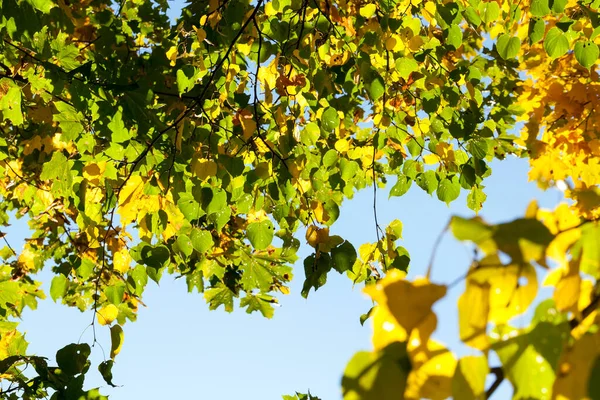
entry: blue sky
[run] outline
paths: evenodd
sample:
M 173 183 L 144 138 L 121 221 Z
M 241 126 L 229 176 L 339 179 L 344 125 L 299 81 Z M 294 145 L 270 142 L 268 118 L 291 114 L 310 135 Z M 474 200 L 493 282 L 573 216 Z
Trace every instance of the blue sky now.
M 95 369 L 88 374 L 87 387 L 103 386 L 103 392 L 114 400 L 142 398 L 277 399 L 283 394 L 309 390 L 325 400 L 341 399 L 340 378 L 346 363 L 356 351 L 370 349 L 371 324 L 360 325 L 359 316 L 371 307 L 371 303 L 349 279 L 334 272 L 330 273 L 328 284 L 304 299 L 299 295 L 303 281 L 302 259 L 310 253 L 310 247 L 303 243 L 290 295 L 279 298 L 281 304 L 272 320 L 238 310 L 230 315 L 222 310 L 209 311 L 201 295 L 187 293 L 184 281 L 166 275 L 158 286 L 151 281 L 143 299 L 148 308 L 140 308 L 138 322 L 125 325 L 125 343 L 113 369 L 115 383 L 122 386 L 115 389 L 107 387 Z M 449 207 L 414 185 L 404 197 L 388 199 L 387 190 L 378 191 L 379 223 L 384 226 L 395 218 L 404 223 L 403 245 L 411 254 L 410 278 L 424 274 L 436 238 L 453 214 L 473 216 L 466 206 L 466 192 Z M 527 161 L 511 158 L 492 164 L 493 174 L 486 180 L 488 199 L 481 214 L 487 221 L 496 222 L 521 217 L 531 198 L 539 198 L 541 206 L 552 207 L 562 198 L 559 192 L 540 192 L 533 183 L 527 183 Z M 30 352 L 51 357 L 58 349 L 71 342 L 92 341 L 92 329 L 87 329 L 92 317 L 92 311 L 82 313 L 47 300 L 41 302 L 38 311 L 25 311 L 21 328 L 27 332 Z M 376 240 L 372 212 L 372 190 L 368 187 L 342 206 L 340 218 L 332 229 L 332 234 L 339 234 L 357 245 Z M 468 267 L 471 253 L 469 247 L 446 235 L 438 251 L 431 280 L 437 283 L 449 283 L 464 273 Z M 434 337 L 444 342 L 460 356 L 477 353 L 458 342 L 456 301 L 463 288 L 461 283 L 434 307 L 440 321 Z M 7 237 L 13 246 L 20 249 L 27 232 L 21 220 L 11 227 Z M 99 327 L 99 341 L 107 355 L 110 349 L 109 328 Z M 102 350 L 97 344 L 91 357 L 95 365 L 104 359 Z M 47 294 L 52 274 L 43 271 L 40 276 Z M 511 387 L 505 382 L 495 398 L 507 398 Z M 516 319 L 517 325 L 526 326 L 529 318 Z

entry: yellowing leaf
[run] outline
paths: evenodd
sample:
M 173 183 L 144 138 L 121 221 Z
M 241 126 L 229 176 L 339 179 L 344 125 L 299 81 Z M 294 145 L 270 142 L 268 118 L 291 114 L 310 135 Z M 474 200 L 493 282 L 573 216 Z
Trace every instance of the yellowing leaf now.
M 525 312 L 536 296 L 538 287 L 537 275 L 534 267 L 529 264 L 521 265 L 503 265 L 500 261 L 498 257 L 496 255 L 487 257 L 480 262 L 477 268 L 471 270 L 469 274 L 469 279 L 480 285 L 488 282 L 490 286 L 490 306 L 489 321 L 499 324 L 503 324 L 507 322 L 512 318 Z
M 486 282 L 479 283 L 468 278 L 465 292 L 460 297 L 458 301 L 459 324 L 460 338 L 466 344 L 480 350 L 484 350 L 489 346 L 489 342 L 486 333 L 490 308 L 490 284 Z
M 408 332 L 412 330 L 425 320 L 425 319 L 431 312 L 432 305 L 446 294 L 446 286 L 433 284 L 425 279 L 416 280 L 415 282 L 411 282 L 404 280 L 404 275 L 393 270 L 375 285 L 367 286 L 364 291 L 382 307 L 386 307 L 394 317 L 400 326 Z
M 485 356 L 466 356 L 459 360 L 452 383 L 452 394 L 454 399 L 469 400 L 477 400 L 484 399 L 486 390 L 485 386 L 486 378 L 489 372 L 489 368 L 487 360 Z
M 591 399 L 588 395 L 588 382 L 592 368 L 597 359 L 600 354 L 600 337 L 598 333 L 586 334 L 565 349 L 560 358 L 558 365 L 558 373 L 553 388 L 553 394 L 557 400 L 586 399 Z
M 132 259 L 127 248 L 123 248 L 113 254 L 113 268 L 122 274 L 125 274 L 129 269 Z
M 110 328 L 111 344 L 111 348 L 110 355 L 111 359 L 114 359 L 116 355 L 120 353 L 123 343 L 124 335 L 122 327 L 119 325 L 115 325 Z
M 435 400 L 440 400 L 448 398 L 452 393 L 452 378 L 454 374 L 457 362 L 453 354 L 441 344 L 435 341 L 431 340 L 424 345 L 420 345 L 417 347 L 411 347 L 409 341 L 409 354 L 413 368 L 409 375 L 407 383 L 407 388 L 405 392 L 405 399 L 421 399 L 425 398 Z
M 329 227 L 321 228 L 314 225 L 310 225 L 307 229 L 306 234 L 306 239 L 309 245 L 315 248 L 320 244 L 328 243 L 329 238 Z
M 371 18 L 376 13 L 377 9 L 376 5 L 374 4 L 368 4 L 360 8 L 360 15 L 364 17 L 365 18 Z
M 215 161 L 204 158 L 196 158 L 192 161 L 192 165 L 191 167 L 194 174 L 200 179 L 204 181 L 208 179 L 208 178 L 217 174 L 217 165 Z
M 103 307 L 97 311 L 97 318 L 98 322 L 102 325 L 109 325 L 117 318 L 119 311 L 117 307 L 113 304 L 108 304 Z
M 177 46 L 172 46 L 166 53 L 167 58 L 170 60 L 170 64 L 171 66 L 175 66 L 178 53 Z
M 121 217 L 121 224 L 126 225 L 136 220 L 138 211 L 140 204 L 139 205 L 140 198 L 143 192 L 144 183 L 140 175 L 132 175 L 120 191 L 118 199 L 119 201 L 119 206 L 118 211 Z
M 373 319 L 373 334 L 372 339 L 374 350 L 381 350 L 390 344 L 396 342 L 405 342 L 408 338 L 408 334 L 398 323 L 385 307 L 376 306 L 373 312 L 372 321 Z
M 579 268 L 577 260 L 571 260 L 567 265 L 567 270 L 561 270 L 562 273 L 560 279 L 557 283 L 554 293 L 554 299 L 556 304 L 556 308 L 561 311 L 566 311 L 576 306 L 579 300 L 582 279 L 579 273 Z

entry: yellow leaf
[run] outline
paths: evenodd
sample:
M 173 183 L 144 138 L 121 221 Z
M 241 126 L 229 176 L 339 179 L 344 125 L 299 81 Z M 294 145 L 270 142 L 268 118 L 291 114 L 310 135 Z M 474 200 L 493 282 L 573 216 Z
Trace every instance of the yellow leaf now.
M 394 342 L 405 342 L 408 338 L 408 334 L 397 322 L 385 307 L 376 306 L 373 312 L 372 321 L 373 319 L 373 334 L 372 339 L 374 350 L 382 350 L 390 344 Z
M 113 268 L 122 274 L 125 274 L 129 269 L 132 259 L 127 248 L 123 248 L 113 254 Z
M 428 154 L 423 157 L 423 162 L 424 160 L 425 164 L 430 165 L 439 163 L 440 159 L 436 154 Z
M 338 152 L 343 153 L 347 152 L 349 149 L 349 141 L 345 139 L 338 139 L 335 144 L 335 148 Z
M 117 318 L 119 311 L 117 307 L 113 304 L 108 304 L 103 307 L 97 311 L 97 316 L 98 322 L 102 325 L 109 325 Z
M 329 227 L 321 228 L 314 225 L 310 225 L 307 229 L 306 234 L 306 239 L 309 245 L 315 248 L 322 243 L 326 243 L 329 239 Z
M 191 168 L 193 173 L 200 179 L 204 181 L 210 177 L 216 175 L 217 171 L 217 165 L 215 161 L 204 158 L 194 158 L 192 162 Z
M 432 305 L 446 294 L 446 287 L 441 285 L 432 284 L 427 279 L 420 279 L 413 282 L 406 281 L 403 274 L 398 274 L 394 269 L 375 285 L 367 286 L 364 291 L 368 295 L 382 307 L 386 307 L 396 320 L 400 326 L 408 332 L 410 332 L 425 320 L 431 312 Z
M 461 295 L 458 301 L 459 326 L 460 338 L 465 344 L 480 350 L 484 350 L 490 345 L 486 333 L 490 305 L 490 284 L 487 282 L 479 283 L 478 282 L 468 279 L 465 292 Z
M 170 64 L 171 66 L 175 66 L 178 53 L 177 46 L 172 46 L 166 53 L 167 58 L 170 60 Z
M 121 221 L 122 225 L 126 225 L 136 220 L 140 204 L 140 198 L 143 192 L 144 183 L 140 175 L 132 175 L 121 190 L 118 198 L 119 202 L 119 206 L 118 210 L 121 217 Z
M 475 400 L 484 399 L 486 390 L 485 386 L 486 378 L 489 373 L 489 368 L 487 360 L 485 356 L 467 356 L 459 359 L 452 384 L 452 393 L 454 399 L 469 400 Z
M 456 367 L 457 362 L 453 354 L 441 344 L 435 341 L 431 340 L 425 345 L 421 345 L 417 347 L 411 347 L 409 341 L 409 355 L 411 359 L 412 369 L 409 375 L 404 399 L 421 399 L 425 398 L 435 400 L 442 400 L 452 396 L 452 380 Z
M 361 7 L 359 12 L 361 16 L 368 19 L 375 15 L 377 8 L 375 4 L 368 4 L 362 7 Z
M 106 161 L 102 161 L 104 162 L 87 164 L 87 165 L 83 167 L 82 173 L 84 178 L 94 185 L 99 185 L 102 180 L 103 180 L 103 176 L 105 172 L 106 166 Z
M 558 373 L 553 388 L 553 398 L 558 400 L 589 399 L 588 394 L 588 384 L 590 373 L 595 362 L 600 353 L 600 337 L 598 333 L 589 334 L 589 332 L 562 351 L 558 366 Z
M 537 276 L 535 269 L 530 264 L 520 265 L 505 265 L 501 264 L 497 256 L 490 256 L 480 263 L 478 268 L 473 270 L 468 277 L 479 284 L 489 283 L 490 287 L 490 305 L 489 320 L 494 323 L 501 324 L 507 323 L 510 319 L 525 312 L 536 296 L 538 287 Z
M 582 279 L 579 273 L 579 266 L 577 261 L 571 260 L 567 265 L 567 270 L 561 270 L 562 273 L 560 279 L 556 285 L 556 288 L 553 295 L 556 304 L 556 308 L 561 311 L 565 311 L 577 305 L 580 296 L 581 284 Z

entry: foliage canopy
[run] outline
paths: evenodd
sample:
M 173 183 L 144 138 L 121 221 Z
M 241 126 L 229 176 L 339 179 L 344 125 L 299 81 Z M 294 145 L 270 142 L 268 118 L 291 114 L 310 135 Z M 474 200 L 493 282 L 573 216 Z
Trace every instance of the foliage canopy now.
M 596 66 L 600 28 L 598 0 L 459 1 L 427 0 L 214 0 L 189 2 L 174 26 L 167 17 L 167 1 L 120 0 L 3 0 L 0 4 L 0 218 L 5 226 L 13 215 L 27 218 L 33 235 L 19 252 L 7 245 L 0 255 L 0 378 L 10 383 L 0 393 L 5 398 L 102 399 L 99 391 L 84 389 L 90 346 L 71 343 L 56 353 L 56 364 L 31 354 L 16 321 L 25 307 L 33 308 L 45 295 L 31 277 L 45 267 L 53 271 L 51 299 L 93 314 L 93 328 L 111 329 L 111 357 L 97 366 L 107 382 L 112 385 L 111 367 L 123 344 L 125 322 L 134 320 L 146 285 L 167 273 L 184 277 L 190 291 L 202 292 L 210 309 L 239 307 L 272 318 L 278 294 L 287 294 L 299 245 L 298 230 L 303 227 L 314 254 L 304 260 L 304 296 L 324 285 L 332 269 L 347 276 L 378 303 L 369 316 L 374 323 L 373 351 L 358 353 L 349 363 L 342 382 L 345 399 L 480 398 L 491 395 L 504 378 L 513 384 L 516 398 L 598 398 L 600 339 L 596 324 L 600 273 L 600 147 L 599 120 L 600 88 Z M 458 303 L 460 339 L 481 353 L 457 360 L 444 346 L 430 338 L 438 320 L 430 307 L 447 293 L 445 285 L 403 279 L 411 261 L 407 250 L 396 243 L 403 233 L 400 220 L 381 228 L 374 208 L 375 243 L 353 244 L 333 233 L 342 202 L 368 186 L 374 194 L 392 178 L 391 196 L 402 196 L 414 185 L 448 204 L 468 190 L 467 206 L 477 213 L 486 201 L 484 179 L 491 174 L 490 161 L 510 156 L 530 158 L 530 177 L 544 188 L 559 185 L 568 201 L 554 210 L 540 210 L 533 202 L 522 219 L 493 226 L 478 218 L 453 218 L 448 227 L 457 239 L 473 243 L 478 251 L 465 277 L 466 288 Z M 538 304 L 528 329 L 512 328 L 510 319 L 525 312 L 536 299 L 539 273 L 547 273 L 544 284 L 555 286 L 554 297 Z M 488 365 L 491 351 L 498 355 L 502 365 Z M 23 365 L 32 365 L 36 376 L 22 374 Z M 484 387 L 489 373 L 497 377 L 492 387 Z

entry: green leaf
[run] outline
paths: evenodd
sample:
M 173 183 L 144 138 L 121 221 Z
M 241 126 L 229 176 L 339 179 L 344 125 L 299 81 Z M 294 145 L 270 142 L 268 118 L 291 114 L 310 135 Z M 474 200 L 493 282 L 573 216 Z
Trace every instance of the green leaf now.
M 208 231 L 197 228 L 193 228 L 190 234 L 190 238 L 193 248 L 201 254 L 203 254 L 208 250 L 213 247 L 214 243 L 211 233 Z
M 581 229 L 581 237 L 576 245 L 576 249 L 574 249 L 574 253 L 581 255 L 580 264 L 580 271 L 595 278 L 600 277 L 600 224 L 594 223 L 587 223 Z
M 533 16 L 540 17 L 544 17 L 548 14 L 550 13 L 549 3 L 548 0 L 532 0 L 530 7 L 530 11 Z
M 467 197 L 467 206 L 472 210 L 476 212 L 476 213 L 480 211 L 484 203 L 488 196 L 483 192 L 483 190 L 476 186 L 474 186 L 469 193 Z
M 208 302 L 210 310 L 214 310 L 223 305 L 226 312 L 233 312 L 233 303 L 234 293 L 226 286 L 219 282 L 215 287 L 205 290 L 204 295 L 205 300 Z
M 501 337 L 511 338 L 493 344 L 492 349 L 496 352 L 502 363 L 505 375 L 514 387 L 514 398 L 521 399 L 539 399 L 550 398 L 555 377 L 555 372 L 563 346 L 569 335 L 569 324 L 555 325 L 548 323 L 540 323 L 527 333 L 517 335 L 518 331 L 507 326 L 503 328 L 498 328 Z
M 474 157 L 478 159 L 485 159 L 488 153 L 488 142 L 484 139 L 474 139 L 470 140 L 467 147 L 469 152 Z
M 366 82 L 366 86 L 369 96 L 372 101 L 377 101 L 382 97 L 386 90 L 384 81 L 382 77 L 377 74 L 368 82 Z
M 479 14 L 475 8 L 471 6 L 468 6 L 463 13 L 463 16 L 464 14 L 466 20 L 475 27 L 477 27 L 482 23 L 481 18 Z
M 176 79 L 179 96 L 180 95 L 187 92 L 193 89 L 195 85 L 197 78 L 197 72 L 196 68 L 191 65 L 184 65 L 181 69 L 177 70 L 176 75 Z
M 424 172 L 417 175 L 415 181 L 419 187 L 420 187 L 430 195 L 437 189 L 438 185 L 438 180 L 436 172 L 432 170 L 429 170 Z
M 271 319 L 274 313 L 274 309 L 271 303 L 275 303 L 275 299 L 265 296 L 262 297 L 249 294 L 247 296 L 241 299 L 240 304 L 242 308 L 246 307 L 246 312 L 251 313 L 255 311 L 259 311 L 265 317 Z
M 335 247 L 331 251 L 331 259 L 333 268 L 340 273 L 350 270 L 357 259 L 357 254 L 356 250 L 352 244 L 348 241 L 344 241 L 343 243 Z
M 77 139 L 83 131 L 83 127 L 82 123 L 84 120 L 83 116 L 72 106 L 63 102 L 55 102 L 54 105 L 59 112 L 59 113 L 53 115 L 53 120 L 57 122 L 62 131 L 62 135 L 61 139 L 66 142 Z
M 254 248 L 258 250 L 262 250 L 268 247 L 271 243 L 273 239 L 274 233 L 274 228 L 272 222 L 269 220 L 265 220 L 263 221 L 250 223 L 247 227 L 247 236 Z
M 187 257 L 189 257 L 193 252 L 194 248 L 191 240 L 188 236 L 184 234 L 180 234 L 177 238 L 176 243 L 179 250 Z
M 68 281 L 64 275 L 61 274 L 56 276 L 52 280 L 50 290 L 50 295 L 52 299 L 56 302 L 60 298 L 64 296 L 67 287 Z
M 165 245 L 159 245 L 155 247 L 149 246 L 145 246 L 142 250 L 142 259 L 145 264 L 150 267 L 157 268 L 163 267 L 170 258 L 170 251 Z
M 17 86 L 11 82 L 10 82 L 8 91 L 0 97 L 0 111 L 2 111 L 3 117 L 11 121 L 11 123 L 18 126 L 23 124 L 24 121 L 21 106 L 21 89 Z M 0 79 L 0 85 L 10 81 L 5 79 Z
M 599 48 L 594 42 L 588 41 L 583 42 L 579 40 L 575 45 L 574 50 L 575 56 L 577 60 L 582 66 L 586 68 L 590 68 L 594 65 L 598 58 L 600 54 Z
M 121 143 L 130 140 L 132 137 L 132 133 L 126 128 L 122 118 L 122 110 L 120 106 L 112 117 L 111 121 L 107 125 L 111 132 L 112 140 L 117 143 Z
M 531 18 L 529 24 L 529 38 L 532 45 L 540 41 L 544 37 L 545 31 L 545 22 L 543 19 L 539 19 Z
M 569 50 L 569 44 L 568 40 L 564 34 L 559 28 L 555 26 L 548 31 L 544 40 L 544 48 L 546 52 L 550 57 L 554 58 L 562 56 Z
M 106 383 L 113 387 L 117 387 L 116 386 L 112 381 L 113 377 L 112 373 L 112 369 L 114 362 L 113 360 L 108 360 L 100 363 L 98 367 L 98 370 Z
M 568 0 L 553 0 L 552 5 L 552 10 L 553 12 L 558 14 L 563 13 L 568 2 Z
M 325 109 L 322 115 L 321 120 L 321 128 L 328 132 L 332 132 L 340 125 L 340 120 L 338 115 L 336 109 L 330 107 Z
M 399 175 L 397 183 L 391 188 L 390 192 L 389 197 L 396 197 L 403 196 L 410 188 L 412 184 L 412 180 L 408 177 L 403 175 Z
M 518 37 L 511 36 L 508 34 L 502 34 L 497 40 L 496 46 L 499 54 L 503 59 L 510 59 L 516 57 L 520 49 L 521 43 Z
M 437 196 L 439 200 L 444 202 L 448 204 L 458 198 L 460 191 L 460 185 L 456 176 L 453 176 L 451 179 L 447 178 L 442 180 L 439 184 L 437 190 Z
M 291 276 L 292 268 L 280 262 L 274 262 L 272 257 L 269 257 L 267 251 L 260 253 L 255 253 L 251 254 L 243 252 L 241 256 L 241 268 L 244 272 L 241 279 L 241 283 L 245 290 L 250 291 L 257 288 L 266 293 L 269 291 L 274 282 L 279 281 L 284 281 L 289 280 L 284 278 L 285 275 Z
M 0 307 L 6 309 L 8 304 L 14 305 L 18 302 L 21 297 L 19 293 L 20 289 L 20 285 L 15 281 L 2 281 L 0 284 Z
M 104 288 L 104 292 L 109 302 L 115 305 L 119 305 L 122 302 L 125 291 L 125 285 L 122 283 L 118 284 L 113 284 Z
M 304 298 L 307 298 L 311 288 L 317 290 L 321 287 L 326 284 L 328 272 L 332 269 L 331 257 L 326 253 L 320 253 L 317 259 L 314 254 L 304 259 L 304 263 L 305 279 L 301 293 Z
M 448 29 L 446 33 L 446 42 L 447 44 L 452 46 L 456 49 L 457 49 L 462 45 L 463 37 L 462 31 L 458 25 L 454 24 L 448 28 Z
M 177 205 L 180 210 L 186 219 L 191 222 L 205 215 L 205 211 L 201 209 L 200 205 L 194 198 L 191 194 L 187 193 L 181 193 Z
M 494 1 L 491 1 L 486 3 L 486 7 L 483 19 L 484 23 L 488 24 L 492 22 L 496 22 L 499 16 L 500 12 L 500 8 L 498 3 Z
M 48 14 L 49 13 L 51 9 L 55 7 L 55 4 L 50 0 L 27 0 L 28 3 L 34 8 L 46 14 Z
M 73 183 L 73 177 L 71 171 L 71 169 L 73 162 L 67 159 L 62 152 L 56 150 L 53 154 L 51 159 L 43 165 L 42 171 L 40 175 L 40 179 L 53 181 L 52 184 L 52 192 L 57 196 L 62 196 L 67 197 L 71 194 L 71 190 Z
M 418 69 L 418 64 L 414 59 L 406 57 L 401 57 L 395 60 L 395 67 L 401 77 L 406 80 L 410 75 L 410 74 Z
M 81 373 L 89 367 L 89 363 L 88 358 L 91 352 L 90 346 L 85 343 L 80 344 L 70 344 L 59 350 L 56 354 L 56 360 L 59 367 L 65 374 L 73 376 Z
M 410 362 L 406 350 L 406 343 L 395 342 L 378 352 L 370 352 L 362 351 L 355 354 L 346 367 L 342 380 L 343 400 L 397 400 L 401 398 L 405 390 L 408 375 L 410 371 Z

